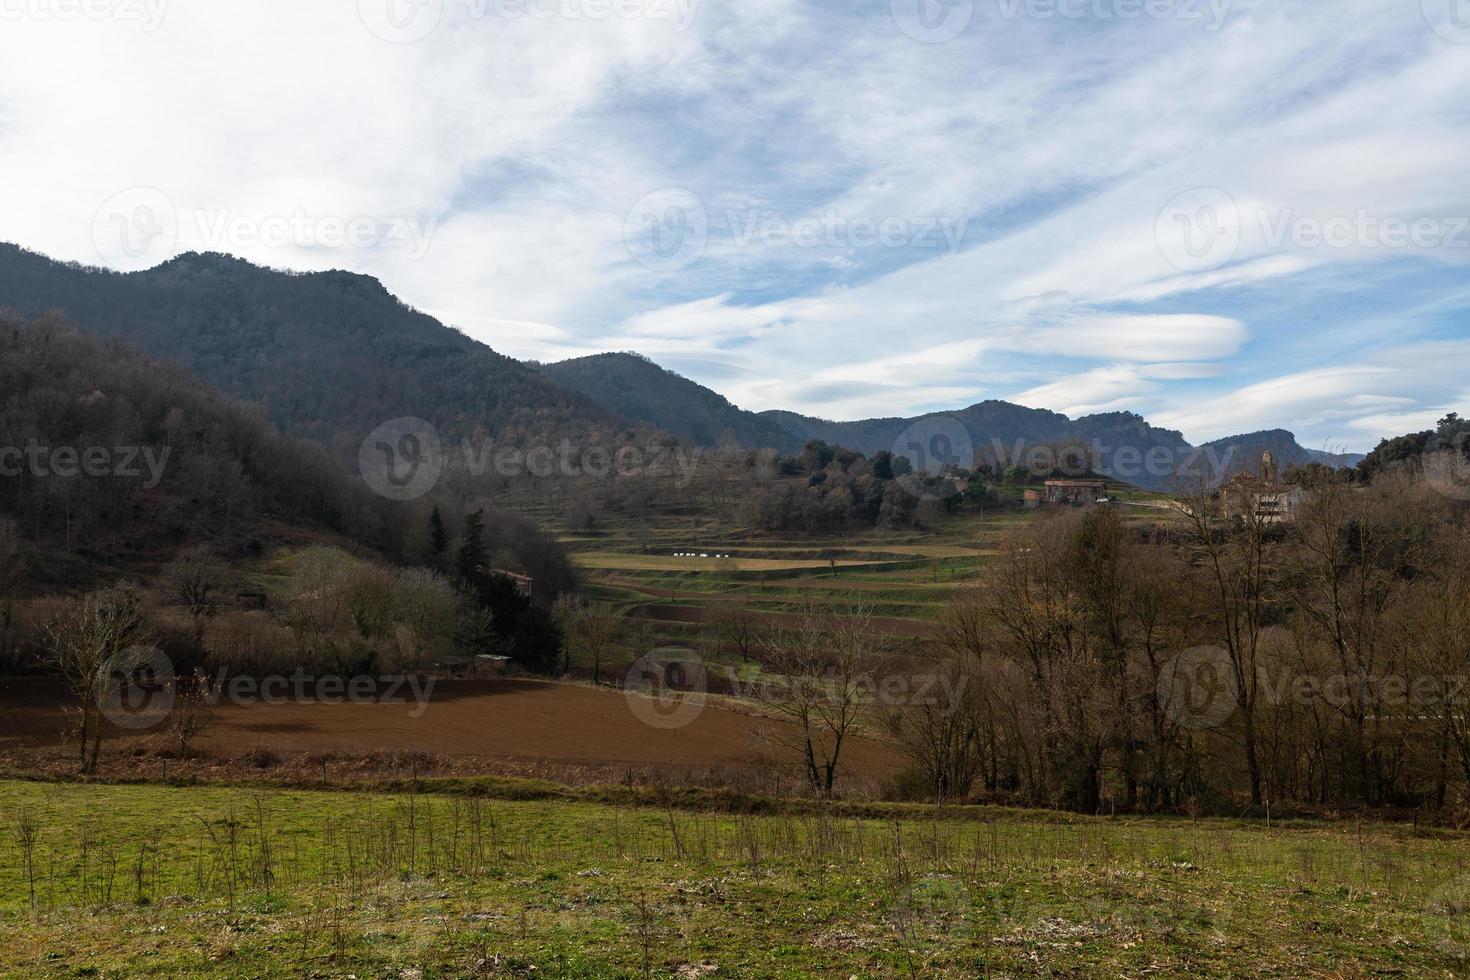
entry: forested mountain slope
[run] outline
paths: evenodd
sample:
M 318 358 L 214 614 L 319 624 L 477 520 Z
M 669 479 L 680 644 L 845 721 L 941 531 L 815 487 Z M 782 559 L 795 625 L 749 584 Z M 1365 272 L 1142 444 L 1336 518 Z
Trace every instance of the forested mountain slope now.
M 185 254 L 148 271 L 120 273 L 57 262 L 11 245 L 0 245 L 0 307 L 13 307 L 26 317 L 57 309 L 83 330 L 123 338 L 155 356 L 177 360 L 207 383 L 232 396 L 264 405 L 269 418 L 289 433 L 349 448 L 384 421 L 405 415 L 428 419 L 447 437 L 483 431 L 505 442 L 616 432 L 627 425 L 612 412 L 560 386 L 540 372 L 404 305 L 373 278 L 344 272 L 300 274 L 270 270 L 220 254 Z
M 805 441 L 767 417 L 739 409 L 721 395 L 660 366 L 644 356 L 631 353 L 607 353 L 543 365 L 541 370 L 562 386 L 581 393 L 628 418 L 650 424 L 697 445 L 714 446 L 729 442 L 749 448 L 769 448 L 794 452 Z

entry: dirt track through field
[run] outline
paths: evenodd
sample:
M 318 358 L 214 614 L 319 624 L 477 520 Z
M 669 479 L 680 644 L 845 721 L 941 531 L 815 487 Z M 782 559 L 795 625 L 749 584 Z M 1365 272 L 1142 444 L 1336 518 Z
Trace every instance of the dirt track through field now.
M 411 695 L 406 703 L 278 704 L 222 705 L 215 724 L 196 744 L 211 753 L 234 754 L 258 747 L 280 752 L 300 751 L 350 753 L 405 751 L 584 764 L 664 764 L 686 767 L 754 765 L 758 730 L 776 723 L 708 702 L 688 726 L 671 730 L 656 728 L 641 721 L 622 692 L 536 681 L 504 679 L 481 681 L 441 681 L 434 687 L 426 709 L 417 718 Z M 55 743 L 62 726 L 62 693 L 55 685 L 31 682 L 0 682 L 0 746 Z M 854 772 L 873 777 L 888 776 L 901 766 L 896 752 L 881 742 L 858 738 L 845 757 Z

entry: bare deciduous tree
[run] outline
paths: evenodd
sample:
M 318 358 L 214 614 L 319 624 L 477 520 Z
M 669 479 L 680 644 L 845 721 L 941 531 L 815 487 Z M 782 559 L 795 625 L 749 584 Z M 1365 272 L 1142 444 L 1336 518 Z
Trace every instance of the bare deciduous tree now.
M 1465 681 L 1470 675 L 1470 599 L 1470 526 L 1463 526 L 1441 543 L 1441 557 L 1433 574 L 1409 604 L 1406 617 L 1410 628 L 1398 632 L 1395 642 L 1406 651 L 1406 661 L 1422 687 L 1415 706 L 1426 717 L 1446 756 L 1452 750 L 1466 782 L 1470 786 L 1470 692 Z M 1443 794 L 1443 776 L 1438 793 Z
M 297 556 L 292 573 L 286 585 L 281 620 L 295 633 L 298 656 L 328 654 L 337 643 L 345 623 L 350 621 L 349 606 L 343 580 L 345 567 L 351 564 L 350 557 L 327 547 L 312 547 Z
M 986 706 L 977 676 L 979 664 L 957 655 L 939 665 L 939 683 L 929 686 L 925 697 L 889 707 L 885 719 L 887 727 L 904 754 L 924 778 L 933 796 L 940 801 L 965 798 L 985 764 Z
M 27 880 L 31 913 L 35 913 L 37 908 L 35 858 L 35 853 L 39 835 L 39 825 L 32 807 L 22 807 L 17 818 L 17 841 L 22 854 L 22 862 Z
M 224 570 L 213 558 L 206 546 L 192 546 L 182 550 L 168 568 L 165 577 L 167 586 L 173 597 L 188 613 L 194 625 L 196 647 L 202 647 L 206 621 L 215 615 L 218 608 L 218 598 L 224 583 Z
M 979 596 L 998 659 L 1024 683 L 1025 699 L 1010 706 L 1016 714 L 1015 741 L 1028 782 L 1042 799 L 1085 812 L 1095 812 L 1101 801 L 1104 757 L 1108 746 L 1115 743 L 1120 727 L 1116 671 L 1109 664 L 1078 592 L 1076 553 L 1080 541 L 1074 521 L 1049 521 L 1025 536 L 1009 542 L 995 563 L 992 580 Z
M 942 610 L 938 624 L 938 643 L 948 654 L 957 670 L 966 661 L 973 678 L 973 690 L 967 693 L 979 702 L 974 705 L 981 731 L 980 753 L 986 789 L 993 792 L 999 787 L 1002 733 L 997 707 L 992 701 L 992 688 L 998 666 L 984 611 L 984 601 L 978 593 L 971 591 L 960 595 Z
M 1240 720 L 1240 734 L 1253 806 L 1263 803 L 1263 781 L 1257 731 L 1263 641 L 1279 579 L 1277 535 L 1273 533 L 1273 518 L 1257 504 L 1255 487 L 1260 480 L 1244 473 L 1241 479 L 1213 493 L 1203 486 L 1197 487 L 1180 508 L 1190 540 L 1209 581 L 1218 635 L 1228 658 Z
M 101 710 L 132 675 L 133 665 L 123 662 L 128 652 L 143 642 L 146 636 L 145 619 L 139 594 L 131 588 L 121 587 L 90 595 L 45 627 L 46 645 L 51 659 L 80 703 L 78 730 L 80 763 L 85 772 L 94 772 L 107 727 Z
M 762 621 L 747 599 L 740 597 L 723 604 L 718 613 L 716 623 L 720 636 L 734 645 L 739 651 L 743 660 L 749 661 L 751 651 L 760 641 L 762 630 Z
M 566 658 L 563 669 L 569 670 L 573 648 L 589 660 L 592 666 L 594 683 L 600 683 L 601 666 L 617 639 L 620 628 L 619 618 L 604 604 L 596 603 L 581 606 L 568 596 L 558 600 L 555 614 L 566 637 Z
M 1347 797 L 1377 804 L 1378 772 L 1386 763 L 1380 750 L 1384 718 L 1371 702 L 1372 683 L 1396 669 L 1389 635 L 1392 611 L 1410 587 L 1423 558 L 1423 528 L 1410 507 L 1408 488 L 1396 487 L 1391 496 L 1376 489 L 1352 489 L 1337 479 L 1320 480 L 1292 526 L 1295 607 L 1299 612 L 1299 643 L 1319 646 L 1334 671 L 1346 680 L 1339 710 L 1343 729 L 1335 740 Z
M 396 581 L 393 571 L 380 565 L 365 563 L 354 563 L 343 570 L 335 585 L 340 590 L 351 625 L 358 638 L 367 641 L 378 640 L 388 635 L 393 619 Z
M 448 653 L 453 649 L 458 621 L 460 599 L 451 583 L 443 575 L 428 569 L 410 569 L 397 572 L 393 586 L 392 614 L 393 620 L 411 633 L 411 646 L 416 652 L 440 655 Z M 412 663 L 388 664 L 391 669 L 407 669 Z
M 832 794 L 846 742 L 863 731 L 863 705 L 868 671 L 877 659 L 876 637 L 869 608 L 858 605 L 839 612 L 810 604 L 794 627 L 772 635 L 764 641 L 773 681 L 765 687 L 771 707 L 795 723 L 790 735 L 778 734 L 776 739 L 799 751 L 805 774 L 814 791 L 827 797 Z

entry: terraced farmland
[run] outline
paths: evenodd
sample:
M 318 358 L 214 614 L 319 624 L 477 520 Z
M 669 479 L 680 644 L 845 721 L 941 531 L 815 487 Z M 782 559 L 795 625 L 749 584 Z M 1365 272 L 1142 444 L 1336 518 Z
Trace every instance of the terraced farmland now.
M 930 633 L 946 602 L 957 592 L 974 586 L 979 570 L 995 555 L 1006 533 L 1028 521 L 1030 515 L 1009 513 L 954 519 L 937 532 L 868 532 L 821 538 L 771 536 L 716 522 L 667 521 L 655 527 L 614 525 L 595 533 L 566 534 L 562 538 L 592 597 L 610 604 L 641 630 L 645 641 L 709 647 L 713 624 L 731 609 L 747 610 L 767 626 L 780 626 L 811 605 L 845 608 L 860 603 L 871 612 L 878 627 L 893 637 L 922 638 Z

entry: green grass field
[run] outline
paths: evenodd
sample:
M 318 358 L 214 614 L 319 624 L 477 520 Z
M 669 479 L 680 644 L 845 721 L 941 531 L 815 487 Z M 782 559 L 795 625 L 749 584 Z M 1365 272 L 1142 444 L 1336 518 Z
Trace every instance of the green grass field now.
M 609 522 L 596 534 L 568 533 L 560 538 L 583 577 L 586 594 L 637 615 L 651 605 L 707 610 L 712 615 L 736 601 L 761 614 L 792 614 L 811 604 L 844 607 L 860 601 L 876 616 L 924 624 L 936 620 L 949 596 L 973 583 L 1008 531 L 1024 526 L 1033 515 L 1001 510 L 987 515 L 962 515 L 945 521 L 929 532 L 912 529 L 856 532 L 826 537 L 763 533 L 715 517 L 658 519 L 649 524 Z M 652 628 L 661 641 L 689 643 L 699 632 L 662 622 Z M 680 557 L 688 551 L 713 557 Z
M 902 819 L 826 815 L 743 816 L 557 801 L 521 802 L 477 797 L 0 782 L 0 971 L 9 976 L 187 975 L 661 977 L 1290 976 L 1459 976 L 1470 945 L 1465 919 L 1470 842 L 1463 833 L 1420 833 L 1407 826 L 1290 824 L 1266 827 L 1222 821 L 1077 819 L 1024 811 L 904 809 Z
M 736 606 L 748 609 L 770 627 L 810 606 L 843 610 L 859 603 L 879 619 L 878 630 L 894 635 L 898 648 L 922 654 L 923 641 L 955 595 L 974 586 L 1009 535 L 1025 530 L 1039 512 L 1000 508 L 981 513 L 958 512 L 928 528 L 879 529 L 828 535 L 784 534 L 752 530 L 712 506 L 692 514 L 601 522 L 595 532 L 564 530 L 560 537 L 581 577 L 584 594 L 624 614 L 637 629 L 624 638 L 629 658 L 648 645 L 674 645 L 697 648 L 709 660 L 728 657 L 713 626 L 721 614 Z M 1161 512 L 1127 505 L 1122 511 L 1131 521 L 1158 522 Z M 548 516 L 548 526 L 561 526 Z

